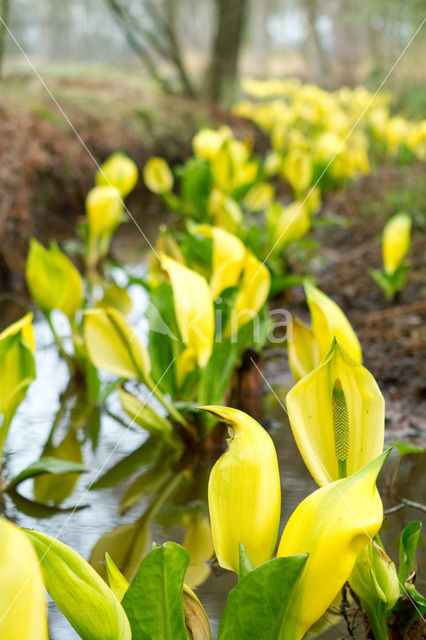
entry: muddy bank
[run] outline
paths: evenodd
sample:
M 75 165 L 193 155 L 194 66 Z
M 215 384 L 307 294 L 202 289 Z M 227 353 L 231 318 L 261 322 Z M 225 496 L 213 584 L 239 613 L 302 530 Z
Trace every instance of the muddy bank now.
M 48 79 L 48 85 L 66 115 L 62 114 L 37 79 L 13 77 L 2 83 L 2 98 L 0 106 L 0 281 L 0 289 L 20 289 L 21 285 L 29 237 L 35 235 L 44 242 L 52 236 L 58 239 L 71 233 L 77 218 L 83 213 L 84 199 L 93 182 L 97 163 L 102 163 L 114 150 L 124 150 L 141 168 L 150 155 L 162 155 L 172 164 L 178 163 L 190 155 L 192 137 L 201 126 L 216 126 L 225 122 L 244 129 L 245 125 L 226 112 L 179 98 L 155 96 L 144 86 L 134 80 L 122 83 L 118 86 L 116 81 L 103 79 Z M 140 180 L 136 189 L 127 202 L 129 209 L 142 224 L 146 208 L 152 210 L 154 200 Z

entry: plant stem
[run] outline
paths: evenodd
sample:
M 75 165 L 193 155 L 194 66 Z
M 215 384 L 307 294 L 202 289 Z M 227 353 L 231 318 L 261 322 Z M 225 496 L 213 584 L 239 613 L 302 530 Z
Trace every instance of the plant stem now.
M 49 326 L 54 338 L 54 341 L 59 351 L 60 355 L 66 362 L 69 369 L 71 376 L 75 371 L 75 366 L 73 360 L 70 356 L 65 350 L 61 339 L 57 333 L 55 329 L 52 321 L 50 312 L 47 312 L 44 314 Z

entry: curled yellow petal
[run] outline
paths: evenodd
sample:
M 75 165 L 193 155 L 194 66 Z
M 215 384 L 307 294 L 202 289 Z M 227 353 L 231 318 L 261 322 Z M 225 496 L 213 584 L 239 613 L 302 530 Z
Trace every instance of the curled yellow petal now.
M 268 183 L 258 183 L 249 189 L 243 200 L 243 204 L 250 212 L 258 212 L 267 208 L 274 196 L 274 188 Z
M 148 352 L 145 346 L 120 312 L 112 307 L 108 309 L 92 309 L 84 312 L 84 337 L 87 350 L 93 363 L 97 368 L 105 370 L 125 378 L 135 378 L 141 381 L 147 381 L 150 371 L 150 362 Z
M 388 275 L 392 275 L 400 265 L 404 259 L 410 247 L 410 237 L 412 221 L 410 216 L 404 213 L 399 213 L 391 218 L 387 223 L 383 231 L 382 243 L 383 261 L 385 271 Z
M 283 174 L 290 184 L 296 193 L 300 193 L 306 190 L 312 181 L 313 173 L 313 167 L 310 154 L 299 149 L 295 149 L 286 156 L 283 165 Z
M 275 547 L 280 517 L 281 503 L 281 489 L 277 458 L 275 448 L 269 435 L 256 421 L 242 411 L 226 407 L 216 406 L 203 407 L 228 424 L 230 435 L 228 442 L 228 449 L 215 464 L 210 475 L 208 494 L 210 515 L 214 545 L 219 563 L 223 567 L 239 572 L 239 545 L 242 544 L 256 567 L 271 558 Z
M 41 571 L 36 553 L 26 535 L 15 526 L 4 519 L 0 517 L 0 638 L 15 640 L 48 640 L 47 617 L 47 610 Z
M 351 475 L 382 452 L 384 440 L 384 399 L 373 376 L 367 369 L 351 358 L 339 343 L 335 341 L 325 361 L 317 368 L 303 378 L 291 389 L 286 398 L 288 413 L 293 433 L 304 461 L 317 483 L 323 485 L 340 477 L 346 468 L 346 475 Z
M 212 351 L 214 334 L 214 315 L 212 295 L 206 279 L 201 275 L 163 254 L 160 258 L 170 278 L 173 290 L 175 311 L 180 332 L 184 343 L 195 351 L 198 363 L 201 368 L 205 367 Z
M 246 253 L 246 249 L 240 239 L 236 236 L 220 228 L 207 225 L 199 225 L 196 229 L 197 232 L 213 239 L 213 248 L 212 275 L 210 283 L 213 299 L 228 287 L 237 286 L 243 266 Z
M 129 194 L 134 188 L 137 182 L 138 176 L 138 170 L 136 164 L 125 154 L 121 152 L 115 152 L 102 164 L 96 175 L 96 185 L 101 186 L 110 186 L 115 187 L 123 198 Z
M 271 278 L 269 270 L 264 263 L 261 263 L 251 251 L 246 250 L 243 273 L 240 283 L 240 290 L 235 301 L 231 316 L 230 329 L 230 334 L 235 335 L 242 326 L 251 320 L 256 317 L 268 298 L 271 284 Z
M 359 341 L 348 319 L 338 305 L 330 298 L 316 287 L 310 281 L 305 281 L 305 289 L 306 299 L 310 310 L 312 323 L 312 330 L 318 346 L 319 359 L 322 360 L 328 352 L 332 344 L 333 338 L 336 338 L 341 346 L 346 350 L 353 359 L 360 363 L 362 362 L 362 353 Z
M 291 331 L 288 337 L 288 353 L 289 365 L 295 381 L 295 383 L 319 365 L 318 349 L 317 344 L 311 329 L 296 317 L 292 318 Z
M 383 518 L 383 506 L 375 484 L 379 472 L 389 452 L 385 452 L 353 475 L 322 487 L 306 498 L 293 512 L 283 532 L 278 551 L 278 556 L 283 557 L 295 554 L 308 554 L 308 559 L 295 585 L 281 640 L 301 640 L 310 627 L 318 621 L 335 599 L 349 577 L 359 555 L 368 542 L 376 535 L 381 526 Z
M 0 340 L 5 337 L 10 335 L 14 335 L 21 331 L 22 332 L 22 336 L 34 354 L 35 348 L 35 338 L 33 324 L 32 326 L 33 313 L 29 312 L 19 320 L 10 325 L 0 333 Z

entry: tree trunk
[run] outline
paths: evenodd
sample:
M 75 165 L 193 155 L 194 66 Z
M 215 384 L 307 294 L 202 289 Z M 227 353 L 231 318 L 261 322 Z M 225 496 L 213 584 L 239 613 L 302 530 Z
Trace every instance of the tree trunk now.
M 314 72 L 315 80 L 321 84 L 327 81 L 329 74 L 329 66 L 326 52 L 324 51 L 317 27 L 318 7 L 317 0 L 303 0 L 303 4 L 305 12 L 307 31 L 307 41 L 308 61 Z
M 1 14 L 0 31 L 0 77 L 4 76 L 3 75 L 3 67 L 5 50 L 7 31 L 7 27 L 9 22 L 10 4 L 10 0 L 1 0 L 0 10 Z
M 230 105 L 233 99 L 237 77 L 239 54 L 247 6 L 247 0 L 216 0 L 218 13 L 217 30 L 211 54 L 211 59 L 207 77 L 206 94 L 208 99 L 214 102 L 220 102 L 226 105 Z

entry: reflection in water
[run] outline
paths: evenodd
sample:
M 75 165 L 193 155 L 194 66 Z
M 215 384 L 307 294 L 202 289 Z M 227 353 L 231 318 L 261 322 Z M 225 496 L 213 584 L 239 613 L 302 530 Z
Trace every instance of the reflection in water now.
M 102 574 L 104 552 L 107 547 L 115 561 L 131 575 L 152 540 L 161 543 L 171 539 L 184 543 L 193 555 L 187 578 L 191 585 L 199 585 L 197 594 L 205 607 L 216 633 L 228 592 L 235 584 L 235 575 L 204 563 L 212 557 L 212 544 L 205 501 L 210 467 L 221 450 L 215 450 L 209 459 L 200 452 L 181 457 L 161 447 L 159 442 L 141 430 L 127 429 L 105 412 L 100 416 L 81 388 L 69 382 L 66 364 L 59 358 L 46 323 L 40 319 L 36 324 L 37 350 L 37 376 L 13 423 L 8 443 L 7 470 L 9 476 L 14 475 L 43 454 L 84 462 L 88 472 L 79 476 L 75 474 L 57 477 L 45 475 L 25 482 L 19 490 L 25 497 L 56 505 L 90 505 L 86 510 L 59 514 L 42 521 L 19 512 L 14 504 L 6 498 L 6 515 L 25 527 L 38 528 L 61 539 L 87 558 L 92 554 L 92 560 Z M 271 394 L 263 397 L 264 426 L 268 428 L 277 448 L 282 480 L 283 508 L 281 530 L 296 505 L 317 487 L 300 458 L 285 413 Z M 426 457 L 422 454 L 402 458 L 396 485 L 392 489 L 396 502 L 400 497 L 422 501 L 419 482 Z M 389 516 L 384 524 L 382 538 L 390 554 L 396 558 L 395 541 L 401 529 L 410 520 L 419 519 L 420 512 L 406 508 Z M 73 640 L 78 637 L 55 607 L 51 607 L 50 618 L 52 640 Z M 390 484 L 397 455 L 395 454 L 383 474 L 381 482 L 386 506 L 391 505 Z M 107 410 L 129 424 L 116 396 L 112 394 L 107 401 Z M 278 395 L 284 397 L 284 391 L 279 385 L 285 381 L 279 366 L 267 377 L 275 382 Z M 345 623 L 322 637 L 333 639 L 345 635 Z M 146 301 L 136 298 L 133 313 L 141 318 Z M 426 564 L 425 550 L 419 549 L 419 567 Z M 425 575 L 421 574 L 418 581 L 419 591 L 424 590 Z M 96 490 L 86 491 L 93 482 Z

